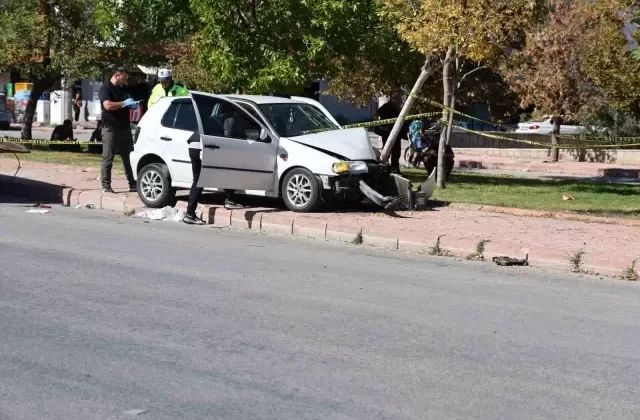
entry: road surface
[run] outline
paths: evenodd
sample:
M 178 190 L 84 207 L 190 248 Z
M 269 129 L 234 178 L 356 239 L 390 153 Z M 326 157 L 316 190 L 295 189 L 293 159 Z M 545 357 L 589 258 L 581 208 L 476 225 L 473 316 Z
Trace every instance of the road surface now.
M 188 226 L 171 222 L 145 222 L 99 211 L 53 208 L 50 214 L 25 214 L 26 208 L 15 204 L 1 204 L 0 213 L 0 420 L 202 419 L 325 419 L 506 419 L 640 419 L 640 290 L 637 285 L 596 278 L 564 277 L 530 269 L 501 269 L 486 265 L 376 251 L 361 247 Z

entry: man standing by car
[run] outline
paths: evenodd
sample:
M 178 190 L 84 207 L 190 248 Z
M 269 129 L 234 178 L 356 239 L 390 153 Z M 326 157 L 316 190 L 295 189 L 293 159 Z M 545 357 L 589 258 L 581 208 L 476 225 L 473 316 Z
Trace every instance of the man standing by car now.
M 152 90 L 148 103 L 148 109 L 149 109 L 162 98 L 165 97 L 188 96 L 190 92 L 182 85 L 174 82 L 172 75 L 172 70 L 168 69 L 160 69 L 158 73 L 158 79 L 159 83 Z
M 111 175 L 114 157 L 116 153 L 121 156 L 125 173 L 129 186 L 129 192 L 136 192 L 136 186 L 130 161 L 130 153 L 133 149 L 133 139 L 130 124 L 129 109 L 138 106 L 126 87 L 128 75 L 125 69 L 121 68 L 114 73 L 109 82 L 101 87 L 99 93 L 99 99 L 101 103 L 102 115 L 101 121 L 102 125 L 103 149 L 101 171 L 102 192 L 110 193 L 114 192 L 111 186 Z

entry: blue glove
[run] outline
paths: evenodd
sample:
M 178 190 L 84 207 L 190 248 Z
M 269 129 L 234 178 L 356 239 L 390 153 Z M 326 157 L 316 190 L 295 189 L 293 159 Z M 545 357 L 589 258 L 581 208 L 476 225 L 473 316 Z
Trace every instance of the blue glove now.
M 133 108 L 137 105 L 137 102 L 132 98 L 127 98 L 124 102 L 124 107 Z

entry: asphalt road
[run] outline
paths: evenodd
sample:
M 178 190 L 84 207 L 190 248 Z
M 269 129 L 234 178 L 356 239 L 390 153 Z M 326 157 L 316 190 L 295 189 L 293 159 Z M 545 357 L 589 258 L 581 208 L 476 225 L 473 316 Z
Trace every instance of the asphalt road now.
M 160 420 L 233 419 L 309 420 L 314 419 L 520 419 L 640 419 L 640 289 L 637 284 L 556 275 L 530 269 L 501 270 L 494 266 L 374 251 L 361 247 L 188 226 L 171 222 L 145 222 L 99 211 L 53 208 L 50 214 L 26 214 L 23 206 L 0 204 L 0 420 L 92 420 L 133 418 L 137 410 L 149 410 L 135 418 Z

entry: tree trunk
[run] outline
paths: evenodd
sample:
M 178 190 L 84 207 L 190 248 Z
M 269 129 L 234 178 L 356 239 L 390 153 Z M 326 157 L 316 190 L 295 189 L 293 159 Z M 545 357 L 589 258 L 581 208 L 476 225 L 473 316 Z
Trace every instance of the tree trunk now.
M 448 126 L 442 128 L 440 135 L 438 153 L 437 176 L 437 188 L 446 188 L 445 154 L 445 147 L 447 142 Z M 449 104 L 452 90 L 451 79 L 451 61 L 454 51 L 454 47 L 452 46 L 448 48 L 445 58 L 445 63 L 443 69 L 443 89 L 444 93 L 443 98 L 443 104 L 448 107 Z M 451 114 L 447 108 L 443 108 L 442 123 L 449 121 L 449 115 Z
M 454 122 L 456 105 L 457 83 L 456 79 L 457 69 L 453 73 L 451 77 L 451 92 L 449 104 L 450 109 L 449 116 L 447 130 L 446 144 L 449 145 L 451 137 Z
M 37 80 L 34 84 L 24 113 L 22 125 L 21 138 L 28 140 L 32 139 L 32 127 L 33 121 L 36 111 L 37 103 L 40 97 L 45 91 L 53 86 L 55 80 L 48 78 L 47 78 Z
M 562 118 L 554 116 L 552 119 L 553 125 L 552 135 L 551 140 L 552 145 L 556 145 L 559 143 L 557 137 L 560 133 L 560 126 L 562 122 Z M 551 152 L 551 162 L 558 162 L 559 158 L 559 149 L 556 147 L 552 147 Z
M 385 163 L 389 158 L 393 146 L 402 129 L 406 117 L 409 113 L 415 98 L 430 75 L 433 73 L 434 69 L 431 65 L 431 57 L 428 57 L 422 69 L 421 73 L 405 103 L 395 123 L 387 141 L 381 153 L 380 162 Z

